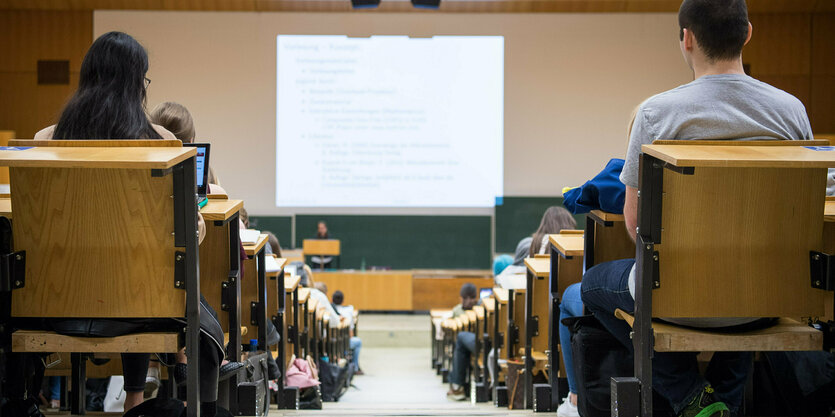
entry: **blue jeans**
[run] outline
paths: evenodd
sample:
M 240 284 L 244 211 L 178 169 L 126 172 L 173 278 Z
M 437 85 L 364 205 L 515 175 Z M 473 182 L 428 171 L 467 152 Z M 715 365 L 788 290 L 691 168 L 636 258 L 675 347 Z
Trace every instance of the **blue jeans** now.
M 471 332 L 459 332 L 457 336 L 455 349 L 453 356 L 453 367 L 449 378 L 450 382 L 459 386 L 464 384 L 469 371 L 471 354 L 475 351 L 475 334 Z
M 361 339 L 355 336 L 350 338 L 349 347 L 352 352 L 352 364 L 354 371 L 359 370 L 359 366 L 358 362 L 361 349 L 362 346 Z
M 741 406 L 744 390 L 744 385 L 752 365 L 752 354 L 748 352 L 717 352 L 713 357 L 708 368 L 705 379 L 699 374 L 697 359 L 697 352 L 655 352 L 652 365 L 653 388 L 670 402 L 671 406 L 677 414 L 697 395 L 707 386 L 709 380 L 715 391 L 715 398 L 725 403 L 733 414 Z M 627 323 L 613 316 L 616 308 L 634 314 L 634 301 L 628 289 L 628 278 L 635 259 L 624 259 L 596 265 L 585 273 L 581 284 L 582 300 L 585 305 L 613 336 L 634 353 L 630 336 L 631 328 Z
M 574 394 L 577 394 L 573 363 L 573 353 L 571 348 L 570 333 L 567 327 L 562 323 L 562 319 L 574 317 L 583 315 L 583 305 L 581 297 L 581 284 L 577 283 L 568 287 L 564 292 L 560 301 L 559 332 L 559 336 L 563 360 L 565 367 L 564 371 L 568 382 L 569 391 Z
M 49 400 L 61 400 L 61 376 L 49 376 Z

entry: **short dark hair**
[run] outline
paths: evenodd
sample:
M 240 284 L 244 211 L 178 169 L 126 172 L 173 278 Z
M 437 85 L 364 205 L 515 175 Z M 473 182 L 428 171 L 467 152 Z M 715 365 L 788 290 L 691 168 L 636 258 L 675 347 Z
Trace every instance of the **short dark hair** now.
M 344 297 L 343 293 L 339 290 L 338 290 L 333 293 L 332 298 L 333 303 L 337 305 L 341 305 L 344 301 Z
M 748 14 L 745 0 L 684 0 L 681 5 L 678 16 L 680 29 L 680 39 L 683 39 L 683 28 L 692 31 L 701 48 L 709 60 L 728 60 L 736 58 L 740 55 L 748 35 Z
M 471 283 L 466 283 L 462 285 L 460 292 L 460 296 L 463 298 L 477 298 L 477 289 L 475 285 Z

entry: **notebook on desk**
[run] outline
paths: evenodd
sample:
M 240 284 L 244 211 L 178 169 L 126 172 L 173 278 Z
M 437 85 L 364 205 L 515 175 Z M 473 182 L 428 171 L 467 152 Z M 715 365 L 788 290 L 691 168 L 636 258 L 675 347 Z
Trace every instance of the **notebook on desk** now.
M 261 234 L 259 230 L 249 229 L 241 229 L 239 231 L 240 239 L 243 245 L 253 245 L 257 242 L 260 235 Z
M 197 148 L 197 154 L 195 160 L 197 186 L 198 204 L 198 208 L 201 208 L 207 204 L 208 182 L 209 167 L 210 143 L 188 143 L 183 145 Z

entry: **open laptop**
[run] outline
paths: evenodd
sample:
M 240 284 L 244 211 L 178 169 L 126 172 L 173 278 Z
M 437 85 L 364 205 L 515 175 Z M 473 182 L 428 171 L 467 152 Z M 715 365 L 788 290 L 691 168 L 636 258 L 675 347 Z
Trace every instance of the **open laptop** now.
M 188 143 L 183 145 L 197 148 L 197 154 L 195 159 L 198 202 L 198 208 L 201 208 L 206 205 L 207 201 L 209 166 L 210 144 L 208 143 Z

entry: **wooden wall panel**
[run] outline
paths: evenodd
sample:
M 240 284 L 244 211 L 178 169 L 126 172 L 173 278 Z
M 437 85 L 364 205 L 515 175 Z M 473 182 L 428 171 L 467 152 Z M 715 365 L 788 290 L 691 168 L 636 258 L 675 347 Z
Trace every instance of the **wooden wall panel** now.
M 352 271 L 332 272 L 314 271 L 314 280 L 327 284 L 329 300 L 335 290 L 340 290 L 345 294 L 345 305 L 353 305 L 356 309 L 364 311 L 372 310 L 381 311 L 407 311 L 412 310 L 412 271 Z
M 413 280 L 413 309 L 417 311 L 436 309 L 451 308 L 460 302 L 460 291 L 463 284 L 468 282 L 474 284 L 478 289 L 485 288 L 492 288 L 494 284 L 493 278 L 421 278 L 415 277 Z
M 125 10 L 193 10 L 224 11 L 305 11 L 338 12 L 351 10 L 349 0 L 87 0 L 5 0 L 0 5 L 0 9 L 53 10 L 94 10 L 98 9 Z M 481 12 L 502 13 L 535 12 L 674 12 L 678 10 L 681 0 L 442 0 L 440 12 Z M 815 11 L 835 11 L 835 3 L 830 0 L 756 0 L 748 2 L 750 13 L 807 13 Z M 379 8 L 360 11 L 364 13 L 409 11 L 414 12 L 433 13 L 423 9 L 414 9 L 407 0 L 384 0 Z
M 786 91 L 800 99 L 808 109 L 810 105 L 811 93 L 810 71 L 811 55 L 811 19 L 809 14 L 797 13 L 795 14 L 752 14 L 750 18 L 753 28 L 752 39 L 743 51 L 743 61 L 750 66 L 750 72 L 753 77 Z
M 752 75 L 808 75 L 810 70 L 811 45 L 809 41 L 811 34 L 811 15 L 802 13 L 795 14 L 753 14 L 749 17 L 753 27 L 752 39 L 743 51 L 744 62 L 751 64 Z
M 0 11 L 0 58 L 0 103 L 0 129 L 15 130 L 17 138 L 31 138 L 37 130 L 56 122 L 57 116 L 70 95 L 76 89 L 81 62 L 92 39 L 92 12 L 88 11 Z M 49 60 L 70 60 L 70 85 L 37 85 L 37 61 L 42 59 Z
M 812 79 L 810 118 L 814 132 L 835 132 L 835 13 L 814 14 L 812 22 L 812 65 L 811 69 Z

